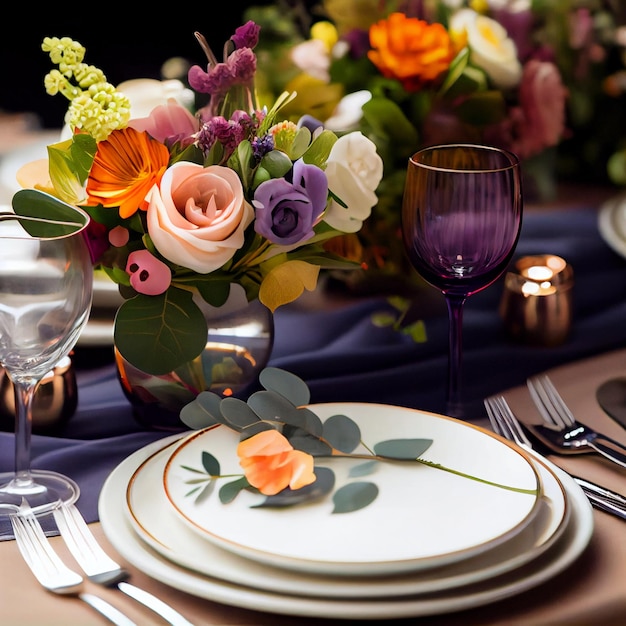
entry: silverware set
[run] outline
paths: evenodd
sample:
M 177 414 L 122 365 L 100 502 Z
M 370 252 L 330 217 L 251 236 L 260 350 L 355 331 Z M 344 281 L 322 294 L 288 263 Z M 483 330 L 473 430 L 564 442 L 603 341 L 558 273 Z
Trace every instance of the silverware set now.
M 80 574 L 66 566 L 55 552 L 40 523 L 27 504 L 25 503 L 9 515 L 18 547 L 25 561 L 41 585 L 53 593 L 76 597 L 87 603 L 116 626 L 135 626 L 135 622 L 126 616 L 113 605 L 96 595 L 82 591 L 84 580 Z M 77 508 L 72 504 L 60 504 L 53 514 L 61 535 L 75 560 L 84 571 L 89 581 L 107 587 L 115 587 L 156 613 L 167 623 L 173 626 L 194 626 L 185 617 L 154 595 L 127 582 L 129 575 L 120 565 L 110 558 L 98 543 Z
M 484 402 L 489 420 L 495 433 L 515 443 L 522 448 L 536 454 L 532 440 L 558 454 L 598 453 L 621 467 L 626 467 L 626 446 L 576 420 L 548 376 L 542 375 L 528 379 L 527 383 L 530 394 L 543 420 L 544 424 L 533 424 L 522 422 L 516 418 L 503 395 L 496 395 L 486 398 Z M 581 487 L 594 507 L 626 520 L 626 497 L 618 493 L 579 477 L 571 476 Z

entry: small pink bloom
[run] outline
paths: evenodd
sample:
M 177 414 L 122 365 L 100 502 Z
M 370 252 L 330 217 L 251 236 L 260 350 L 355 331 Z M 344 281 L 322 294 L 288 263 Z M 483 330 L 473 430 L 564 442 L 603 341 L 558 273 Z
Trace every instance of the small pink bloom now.
M 116 247 L 123 247 L 128 243 L 129 239 L 129 230 L 122 226 L 117 226 L 110 230 L 108 236 L 110 244 Z
M 126 271 L 130 276 L 130 282 L 132 287 L 139 293 L 152 296 L 162 294 L 167 290 L 171 283 L 171 271 L 169 267 L 153 255 L 147 250 L 143 249 L 132 252 L 129 256 L 126 267 Z

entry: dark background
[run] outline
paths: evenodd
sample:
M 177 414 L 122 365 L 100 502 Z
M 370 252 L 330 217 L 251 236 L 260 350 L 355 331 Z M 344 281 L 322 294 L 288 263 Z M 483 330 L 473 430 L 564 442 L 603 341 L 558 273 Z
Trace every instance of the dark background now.
M 55 67 L 40 46 L 44 38 L 69 36 L 86 47 L 85 63 L 96 66 L 105 73 L 108 81 L 113 84 L 132 78 L 160 78 L 162 64 L 172 57 L 180 56 L 195 64 L 205 67 L 206 57 L 194 35 L 197 30 L 204 35 L 217 57 L 221 60 L 223 44 L 243 22 L 243 15 L 247 7 L 274 4 L 266 0 L 247 1 L 243 0 L 206 0 L 200 3 L 173 2 L 164 6 L 145 2 L 135 8 L 132 2 L 88 5 L 84 3 L 46 3 L 35 8 L 32 3 L 22 1 L 12 5 L 11 19 L 5 21 L 0 46 L 0 112 L 32 112 L 38 115 L 41 127 L 60 128 L 69 101 L 61 95 L 51 96 L 47 94 L 43 83 L 45 75 Z

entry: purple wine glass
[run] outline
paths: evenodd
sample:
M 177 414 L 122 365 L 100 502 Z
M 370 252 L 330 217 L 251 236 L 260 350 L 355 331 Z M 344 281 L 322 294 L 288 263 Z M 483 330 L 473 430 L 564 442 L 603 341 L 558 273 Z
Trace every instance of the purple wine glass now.
M 409 160 L 402 207 L 402 229 L 404 246 L 414 268 L 426 281 L 444 294 L 449 318 L 449 350 L 446 413 L 452 417 L 465 418 L 461 394 L 462 336 L 463 307 L 468 296 L 486 288 L 500 277 L 509 264 L 520 235 L 523 208 L 520 163 L 514 154 L 494 147 L 468 144 L 451 144 L 429 147 L 415 153 Z

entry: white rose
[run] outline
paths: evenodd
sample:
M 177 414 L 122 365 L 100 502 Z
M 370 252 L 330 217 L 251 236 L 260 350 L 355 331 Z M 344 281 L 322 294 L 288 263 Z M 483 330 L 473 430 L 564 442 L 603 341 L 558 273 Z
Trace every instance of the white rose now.
M 344 131 L 352 129 L 358 124 L 362 117 L 362 108 L 372 97 L 371 91 L 366 90 L 361 90 L 346 95 L 340 101 L 333 112 L 332 116 L 325 120 L 324 125 L 328 130 L 339 131 Z
M 496 21 L 486 16 L 480 15 L 471 9 L 462 9 L 454 14 L 450 21 L 450 30 L 455 39 L 466 37 L 472 63 L 485 72 L 496 88 L 503 89 L 513 88 L 520 82 L 522 74 L 522 66 L 517 56 L 517 48 L 505 29 Z
M 358 131 L 343 136 L 338 139 L 331 150 L 325 171 L 330 190 L 347 205 L 346 209 L 333 199 L 324 215 L 324 221 L 337 230 L 347 233 L 357 232 L 361 227 L 363 221 L 369 217 L 372 207 L 379 201 L 375 192 L 383 176 L 383 161 L 376 151 L 374 143 Z

